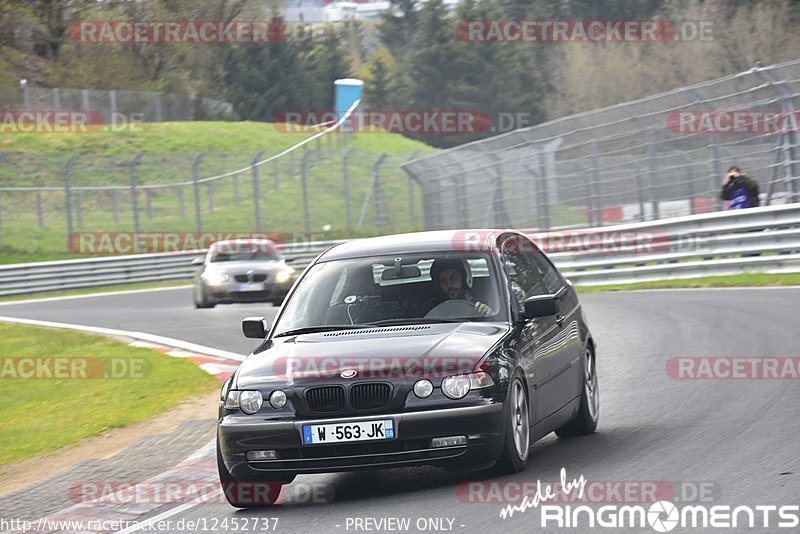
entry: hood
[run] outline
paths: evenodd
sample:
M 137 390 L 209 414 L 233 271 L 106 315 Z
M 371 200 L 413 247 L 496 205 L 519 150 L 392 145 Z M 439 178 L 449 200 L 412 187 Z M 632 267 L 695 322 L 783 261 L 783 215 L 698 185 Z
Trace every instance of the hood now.
M 355 330 L 344 330 L 275 338 L 266 350 L 248 357 L 239 368 L 236 379 L 236 388 L 266 388 L 297 384 L 316 384 L 371 379 L 433 379 L 472 371 L 484 356 L 509 330 L 505 323 L 473 323 L 394 326 Z M 343 371 L 357 372 L 348 379 L 341 377 Z

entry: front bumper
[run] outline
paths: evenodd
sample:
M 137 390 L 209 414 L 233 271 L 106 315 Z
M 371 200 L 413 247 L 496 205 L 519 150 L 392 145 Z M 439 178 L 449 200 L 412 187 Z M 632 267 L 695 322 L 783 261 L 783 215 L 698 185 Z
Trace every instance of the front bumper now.
M 503 403 L 492 402 L 488 404 L 426 411 L 314 420 L 253 421 L 252 416 L 233 414 L 223 417 L 218 424 L 218 440 L 225 465 L 230 473 L 239 481 L 248 481 L 290 479 L 296 474 L 319 473 L 420 465 L 435 465 L 459 469 L 482 469 L 491 466 L 500 456 L 504 439 L 506 418 L 502 415 Z M 301 444 L 302 426 L 309 424 L 346 422 L 394 418 L 396 438 L 392 440 L 308 446 Z M 430 446 L 431 438 L 461 435 L 468 438 L 468 445 L 434 448 Z M 253 450 L 278 450 L 278 460 L 248 462 L 245 453 Z
M 291 283 L 280 284 L 276 283 L 264 283 L 264 289 L 258 290 L 238 291 L 238 283 L 229 284 L 214 286 L 208 286 L 207 293 L 212 301 L 219 303 L 265 302 L 276 301 L 283 301 L 292 285 Z

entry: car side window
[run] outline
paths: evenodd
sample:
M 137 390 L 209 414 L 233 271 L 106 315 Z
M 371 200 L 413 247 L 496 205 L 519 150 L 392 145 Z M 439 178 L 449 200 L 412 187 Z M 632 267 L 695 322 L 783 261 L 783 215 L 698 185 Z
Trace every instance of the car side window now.
M 529 255 L 530 243 L 527 244 L 518 237 L 511 237 L 504 242 L 501 250 L 503 259 L 511 285 L 511 290 L 516 297 L 520 308 L 524 307 L 523 301 L 530 296 L 549 294 L 548 290 L 540 270 Z
M 525 253 L 529 261 L 534 267 L 538 274 L 541 278 L 548 293 L 555 294 L 561 289 L 564 284 L 563 279 L 555 268 L 539 249 L 534 246 L 528 245 L 526 248 L 527 252 Z

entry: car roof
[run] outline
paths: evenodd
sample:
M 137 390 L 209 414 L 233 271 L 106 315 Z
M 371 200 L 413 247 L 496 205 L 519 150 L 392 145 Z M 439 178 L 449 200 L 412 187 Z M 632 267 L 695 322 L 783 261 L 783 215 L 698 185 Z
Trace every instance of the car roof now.
M 323 262 L 352 258 L 398 254 L 408 254 L 432 252 L 491 252 L 496 250 L 496 238 L 504 234 L 522 234 L 512 230 L 488 229 L 470 229 L 468 230 L 446 230 L 398 234 L 347 241 L 331 248 L 321 255 L 318 261 Z

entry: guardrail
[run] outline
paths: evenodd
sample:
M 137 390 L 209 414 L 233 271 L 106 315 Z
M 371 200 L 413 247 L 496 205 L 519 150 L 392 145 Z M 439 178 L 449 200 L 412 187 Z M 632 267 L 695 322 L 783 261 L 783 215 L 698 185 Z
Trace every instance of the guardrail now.
M 758 272 L 775 273 L 800 272 L 800 203 L 667 219 L 643 223 L 542 233 L 530 232 L 536 241 L 545 249 L 564 275 L 580 286 Z M 206 252 L 197 250 L 188 252 L 153 254 L 34 263 L 0 266 L 0 296 L 7 296 L 157 281 L 189 281 L 196 271 L 192 261 Z M 323 241 L 282 245 L 282 252 L 294 268 L 302 269 L 322 252 L 341 241 Z
M 137 255 L 29 263 L 0 266 L 0 296 L 9 296 L 128 284 L 169 281 L 189 281 L 198 269 L 191 261 L 206 254 L 204 249 L 194 251 Z M 341 241 L 321 241 L 283 245 L 281 249 L 288 262 L 297 269 L 302 269 L 322 252 Z

